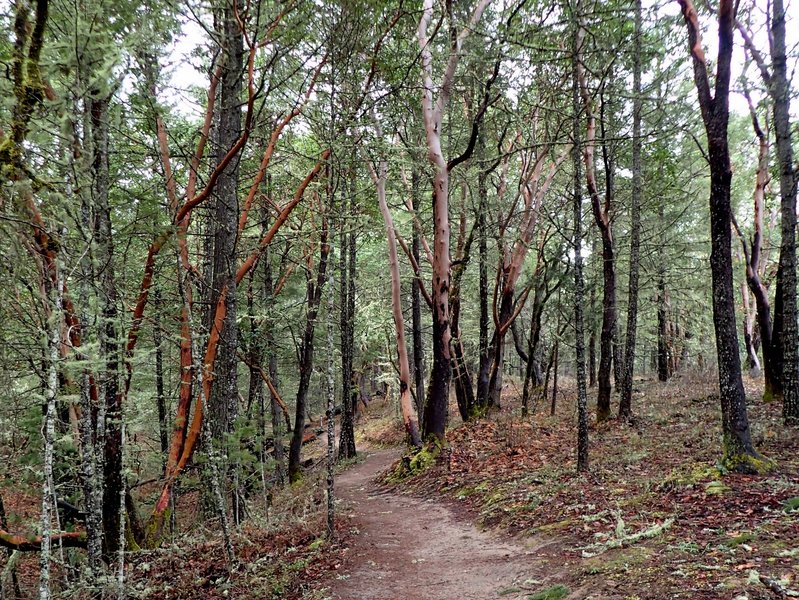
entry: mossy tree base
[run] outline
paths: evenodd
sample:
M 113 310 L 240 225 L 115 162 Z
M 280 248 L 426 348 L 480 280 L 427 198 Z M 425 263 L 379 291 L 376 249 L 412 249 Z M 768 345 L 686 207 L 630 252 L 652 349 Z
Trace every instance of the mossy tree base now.
M 724 455 L 721 462 L 725 469 L 734 473 L 752 475 L 765 475 L 773 472 L 776 468 L 776 463 L 756 452 L 753 454 L 739 451 L 735 452 L 725 451 Z
M 430 436 L 424 447 L 417 451 L 402 457 L 392 471 L 387 474 L 385 480 L 390 483 L 397 483 L 416 476 L 424 472 L 436 462 L 443 448 L 443 443 L 433 436 Z

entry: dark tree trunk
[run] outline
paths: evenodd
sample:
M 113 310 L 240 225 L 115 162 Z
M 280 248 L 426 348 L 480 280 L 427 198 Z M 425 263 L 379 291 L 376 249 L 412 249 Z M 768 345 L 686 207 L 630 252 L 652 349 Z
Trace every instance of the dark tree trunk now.
M 267 313 L 263 327 L 264 349 L 267 356 L 268 370 L 268 375 L 274 389 L 279 389 L 277 350 L 274 333 L 275 313 L 274 282 L 273 277 L 271 252 L 268 248 L 262 258 L 263 264 L 263 298 Z M 273 445 L 273 456 L 275 463 L 275 481 L 277 486 L 282 486 L 285 482 L 284 434 L 286 430 L 283 426 L 282 411 L 279 398 L 270 389 L 270 411 Z M 261 441 L 260 453 L 263 461 L 267 459 L 267 443 L 265 434 Z M 261 225 L 264 231 L 268 229 L 266 217 Z M 261 410 L 265 412 L 265 407 Z
M 306 297 L 306 321 L 303 335 L 298 352 L 299 360 L 299 379 L 296 399 L 294 425 L 292 438 L 290 443 L 288 473 L 290 482 L 294 483 L 301 478 L 301 449 L 304 431 L 305 417 L 307 409 L 307 398 L 313 367 L 314 341 L 315 326 L 326 276 L 326 272 L 329 249 L 327 241 L 327 226 L 325 222 L 320 239 L 320 255 L 315 280 L 312 273 L 308 274 Z
M 668 381 L 670 374 L 668 360 L 668 297 L 666 283 L 665 239 L 661 239 L 657 276 L 657 334 L 656 367 L 659 381 L 664 382 Z M 659 209 L 659 221 L 663 224 L 664 216 L 664 210 L 661 202 Z
M 514 311 L 513 289 L 508 290 L 502 284 L 503 292 L 500 299 L 499 320 L 499 326 L 495 328 L 490 347 L 489 354 L 493 360 L 491 367 L 489 385 L 489 405 L 495 408 L 501 408 L 501 396 L 503 385 L 504 357 L 505 343 L 505 332 L 502 327 L 509 323 Z
M 164 383 L 163 356 L 161 322 L 161 299 L 160 290 L 156 289 L 154 293 L 154 317 L 153 332 L 155 349 L 156 389 L 156 397 L 159 425 L 159 432 L 160 446 L 162 458 L 162 469 L 165 473 L 167 457 L 169 450 L 169 426 L 167 420 L 167 410 Z
M 582 5 L 581 0 L 577 0 L 572 16 L 572 91 L 573 183 L 573 220 L 574 224 L 573 239 L 574 265 L 574 316 L 578 425 L 577 448 L 577 472 L 586 472 L 589 466 L 587 394 L 586 385 L 583 311 L 584 291 L 582 247 L 582 190 L 580 120 L 581 109 L 580 96 L 580 55 L 583 44 L 583 32 L 580 24 Z M 557 380 L 557 350 L 556 352 L 555 385 L 553 389 L 552 408 L 553 414 L 555 409 Z
M 642 148 L 641 129 L 642 98 L 641 91 L 641 61 L 642 7 L 641 0 L 635 0 L 635 25 L 633 59 L 633 127 L 632 154 L 632 193 L 628 300 L 627 323 L 619 412 L 619 419 L 630 420 L 632 416 L 632 395 L 635 360 L 638 308 L 638 295 L 640 256 L 641 204 L 643 195 L 641 153 Z
M 780 175 L 781 220 L 781 241 L 778 272 L 777 296 L 779 300 L 779 314 L 775 303 L 775 313 L 782 317 L 779 329 L 775 326 L 774 342 L 782 358 L 781 376 L 783 397 L 783 417 L 786 424 L 799 424 L 799 334 L 797 330 L 796 281 L 797 264 L 796 253 L 796 205 L 797 185 L 791 137 L 790 108 L 790 84 L 787 71 L 785 9 L 783 0 L 773 0 L 771 26 L 773 72 L 771 85 L 773 98 L 774 127 L 776 135 L 776 149 Z
M 417 413 L 421 419 L 423 415 L 424 391 L 424 347 L 422 335 L 421 288 L 418 277 L 414 276 L 411 289 L 412 319 L 413 371 L 415 394 Z M 412 240 L 412 253 L 418 265 L 420 257 L 420 242 L 418 233 L 414 228 Z M 418 176 L 415 171 L 413 177 L 418 187 Z M 419 422 L 420 427 L 423 427 L 423 422 Z
M 715 92 L 711 92 L 705 57 L 702 52 L 697 13 L 690 0 L 679 0 L 689 35 L 689 48 L 693 61 L 695 81 L 703 120 L 706 128 L 710 173 L 711 266 L 713 297 L 713 313 L 718 361 L 719 389 L 722 413 L 723 449 L 723 461 L 730 470 L 741 472 L 760 472 L 769 465 L 755 450 L 751 440 L 743 385 L 735 315 L 731 245 L 731 188 L 732 174 L 728 145 L 729 89 L 736 3 L 731 0 L 722 0 L 719 9 L 719 46 L 715 84 Z
M 103 464 L 104 481 L 103 496 L 103 541 L 104 553 L 108 559 L 119 550 L 119 536 L 121 519 L 120 502 L 123 487 L 121 394 L 119 390 L 119 358 L 117 292 L 115 280 L 114 253 L 109 201 L 109 105 L 107 97 L 91 99 L 91 116 L 93 152 L 93 163 L 92 167 L 95 222 L 96 257 L 100 265 L 100 300 L 102 320 L 99 330 L 100 336 L 100 354 L 104 361 L 103 370 L 99 377 L 101 394 L 105 403 L 105 450 Z
M 478 176 L 478 200 L 479 204 L 477 216 L 479 259 L 479 301 L 480 305 L 479 330 L 479 360 L 477 380 L 477 396 L 476 401 L 477 407 L 483 409 L 488 406 L 491 360 L 488 332 L 489 325 L 488 302 L 489 293 L 488 274 L 488 256 L 486 215 L 488 211 L 487 173 L 481 171 Z M 478 140 L 480 154 L 482 158 L 484 143 L 481 136 Z
M 354 383 L 353 374 L 355 311 L 356 241 L 354 228 L 355 222 L 355 175 L 353 171 L 350 183 L 349 198 L 342 198 L 342 211 L 341 236 L 339 265 L 340 277 L 340 326 L 342 373 L 342 411 L 339 448 L 339 459 L 348 459 L 356 456 L 354 428 L 354 399 L 358 399 L 353 389 Z M 348 208 L 344 208 L 348 201 Z
M 471 257 L 471 248 L 474 230 L 466 238 L 465 227 L 465 204 L 462 204 L 457 259 L 456 263 L 452 270 L 450 301 L 453 384 L 455 388 L 457 403 L 462 420 L 467 421 L 472 414 L 475 403 L 474 391 L 461 336 L 460 325 L 461 299 L 461 280 Z
M 239 165 L 237 157 L 225 169 L 219 177 L 214 193 L 212 271 L 210 280 L 209 314 L 214 312 L 222 290 L 226 290 L 225 299 L 226 310 L 214 371 L 214 383 L 208 403 L 210 428 L 215 441 L 220 442 L 225 434 L 232 431 L 238 414 L 237 357 L 238 337 L 235 272 L 237 267 L 236 258 L 236 248 L 238 224 L 238 201 L 237 190 L 239 175 Z M 219 15 L 224 58 L 220 84 L 219 101 L 220 109 L 216 135 L 216 163 L 220 163 L 241 134 L 241 103 L 243 51 L 243 39 L 232 4 L 225 4 Z M 206 322 L 210 327 L 213 317 L 208 316 Z
M 596 336 L 592 327 L 589 337 L 588 346 L 588 355 L 589 353 L 588 364 L 589 380 L 588 387 L 595 387 L 597 380 L 597 367 L 596 344 Z M 592 302 L 589 306 L 593 306 Z

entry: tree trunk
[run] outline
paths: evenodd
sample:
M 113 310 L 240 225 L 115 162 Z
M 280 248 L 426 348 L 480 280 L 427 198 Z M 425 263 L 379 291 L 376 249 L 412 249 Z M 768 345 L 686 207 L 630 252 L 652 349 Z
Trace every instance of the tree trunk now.
M 619 413 L 619 419 L 630 420 L 632 417 L 632 395 L 637 329 L 640 258 L 641 205 L 643 196 L 641 155 L 642 147 L 641 131 L 642 95 L 641 87 L 642 21 L 642 0 L 635 0 L 635 26 L 633 56 L 633 127 L 632 154 L 632 181 L 630 250 L 627 323 Z
M 370 166 L 373 180 L 376 184 L 379 207 L 385 223 L 391 280 L 392 304 L 392 312 L 397 340 L 397 353 L 399 365 L 399 384 L 400 406 L 407 436 L 411 445 L 417 448 L 421 448 L 422 444 L 414 405 L 412 401 L 410 388 L 411 380 L 405 333 L 405 326 L 401 301 L 401 286 L 396 238 L 392 216 L 387 205 L 385 188 L 387 176 L 387 164 L 385 160 L 381 160 L 377 172 Z
M 486 215 L 488 211 L 488 195 L 487 184 L 488 174 L 482 170 L 478 175 L 478 205 L 477 222 L 479 241 L 479 298 L 480 306 L 479 329 L 479 360 L 477 380 L 477 390 L 476 407 L 487 407 L 489 390 L 491 362 L 491 358 L 488 334 L 489 321 L 488 306 L 489 291 L 488 280 L 488 256 Z M 478 139 L 478 148 L 482 158 L 484 144 L 482 136 Z
M 161 327 L 161 300 L 160 291 L 156 288 L 154 296 L 154 305 L 153 342 L 155 346 L 155 365 L 156 401 L 158 414 L 160 447 L 162 458 L 162 472 L 165 472 L 169 445 L 166 398 L 164 386 L 163 349 L 162 343 L 163 343 Z
M 783 0 L 772 0 L 771 32 L 773 69 L 772 93 L 774 102 L 773 107 L 777 157 L 780 175 L 781 241 L 779 261 L 777 291 L 780 301 L 781 326 L 775 336 L 775 344 L 782 357 L 783 417 L 786 424 L 799 425 L 799 334 L 797 330 L 796 281 L 797 262 L 796 255 L 796 205 L 797 185 L 791 137 L 790 108 L 790 84 L 787 71 L 785 9 Z
M 109 166 L 108 143 L 109 127 L 108 98 L 91 100 L 91 119 L 93 140 L 93 191 L 94 197 L 96 256 L 102 267 L 100 276 L 101 295 L 100 299 L 102 323 L 99 329 L 100 354 L 105 363 L 99 379 L 101 394 L 105 403 L 105 448 L 103 466 L 104 477 L 103 506 L 104 553 L 109 559 L 119 551 L 120 507 L 120 496 L 123 492 L 122 437 L 122 397 L 119 391 L 119 359 L 117 293 L 115 278 L 113 241 L 108 194 L 109 188 Z
M 306 321 L 303 335 L 298 352 L 299 360 L 299 379 L 296 399 L 294 425 L 292 438 L 290 443 L 288 473 L 290 482 L 295 483 L 301 479 L 301 450 L 307 407 L 307 399 L 313 367 L 314 341 L 315 326 L 326 276 L 326 271 L 329 252 L 329 246 L 327 240 L 327 222 L 325 216 L 320 237 L 320 254 L 315 281 L 313 275 L 309 272 L 306 290 Z
M 574 223 L 573 240 L 574 264 L 574 316 L 578 425 L 577 448 L 577 472 L 585 472 L 589 469 L 588 442 L 588 424 L 583 315 L 584 289 L 582 247 L 582 190 L 580 124 L 580 59 L 583 43 L 583 34 L 581 22 L 582 1 L 577 0 L 572 17 L 572 126 L 573 145 L 572 149 L 573 175 L 573 219 Z M 552 409 L 553 414 L 555 408 L 556 386 L 553 390 Z M 557 381 L 557 350 L 556 359 L 555 383 Z
M 413 369 L 417 414 L 421 420 L 423 413 L 425 396 L 424 391 L 424 374 L 425 370 L 424 359 L 424 346 L 422 334 L 422 323 L 421 282 L 418 275 L 414 274 L 411 290 L 412 314 Z M 412 255 L 417 265 L 421 264 L 420 234 L 414 226 L 412 234 Z M 418 196 L 420 181 L 419 171 L 413 170 L 411 184 L 411 190 L 414 206 L 418 206 Z M 420 422 L 420 428 L 423 428 L 423 422 Z
M 271 251 L 267 251 L 263 259 L 263 298 L 267 313 L 264 323 L 263 331 L 265 351 L 267 355 L 268 373 L 273 389 L 277 390 L 279 386 L 277 352 L 274 333 L 275 311 L 274 284 L 273 280 Z M 285 466 L 283 437 L 285 433 L 282 418 L 282 412 L 279 399 L 272 389 L 270 389 L 270 411 L 273 445 L 273 456 L 275 463 L 275 472 L 274 477 L 276 485 L 281 486 L 285 483 Z M 266 446 L 266 438 L 263 434 L 260 451 L 262 461 L 266 460 L 267 453 Z M 266 217 L 263 222 L 262 231 L 267 229 Z M 264 210 L 265 218 L 268 213 Z
M 236 248 L 239 217 L 238 187 L 239 175 L 238 157 L 220 173 L 214 195 L 212 270 L 209 309 L 214 311 L 223 289 L 227 290 L 225 296 L 226 305 L 224 326 L 220 336 L 220 348 L 214 371 L 214 386 L 208 402 L 211 432 L 215 443 L 221 443 L 224 435 L 232 431 L 238 414 L 237 359 L 238 335 L 235 274 L 237 265 Z M 223 57 L 219 102 L 220 107 L 217 131 L 216 165 L 220 165 L 242 134 L 241 113 L 242 69 L 244 52 L 242 33 L 239 26 L 235 5 L 237 0 L 233 0 L 233 4 L 226 3 L 218 15 Z M 214 320 L 211 316 L 206 322 L 210 325 Z
M 723 449 L 723 463 L 732 471 L 752 473 L 766 471 L 770 466 L 755 450 L 751 440 L 743 384 L 736 326 L 731 249 L 731 188 L 732 172 L 730 162 L 728 139 L 730 65 L 733 48 L 733 29 L 735 21 L 735 3 L 731 0 L 722 0 L 719 9 L 719 46 L 715 84 L 715 93 L 712 92 L 700 36 L 697 13 L 690 0 L 679 0 L 689 36 L 689 48 L 693 61 L 695 82 L 706 132 L 710 170 L 711 264 L 713 299 L 713 314 L 718 360 L 719 389 L 722 413 Z
M 341 222 L 341 238 L 339 265 L 340 277 L 340 324 L 342 375 L 342 412 L 339 448 L 339 459 L 348 459 L 356 456 L 354 428 L 354 401 L 357 397 L 354 388 L 353 368 L 354 350 L 355 305 L 356 249 L 355 225 L 356 217 L 355 209 L 356 205 L 355 196 L 356 191 L 355 173 L 353 172 L 350 179 L 349 197 L 341 200 L 342 215 L 346 215 Z
M 433 306 L 433 341 L 432 345 L 433 363 L 424 414 L 424 438 L 434 437 L 438 442 L 443 442 L 448 418 L 449 391 L 451 372 L 449 294 L 450 278 L 449 171 L 451 167 L 444 158 L 441 140 L 443 110 L 448 104 L 463 42 L 478 22 L 489 0 L 479 0 L 469 22 L 460 33 L 453 32 L 448 60 L 438 93 L 438 97 L 434 100 L 433 68 L 431 47 L 432 39 L 428 31 L 433 14 L 433 0 L 425 0 L 417 31 L 422 67 L 422 109 L 426 138 L 427 157 L 434 171 L 432 200 L 434 233 L 433 270 L 431 297 Z
M 603 274 L 603 314 L 600 338 L 600 353 L 597 377 L 597 420 L 601 422 L 608 419 L 611 413 L 611 377 L 613 373 L 614 351 L 614 339 L 616 335 L 616 295 L 615 256 L 610 216 L 613 189 L 612 168 L 610 163 L 606 169 L 606 187 L 604 207 L 600 198 L 596 180 L 594 160 L 594 147 L 596 135 L 596 122 L 586 80 L 585 69 L 581 57 L 577 64 L 577 73 L 583 109 L 587 117 L 586 141 L 583 148 L 583 156 L 586 172 L 586 181 L 595 221 L 601 235 Z M 603 139 L 603 153 L 607 147 Z

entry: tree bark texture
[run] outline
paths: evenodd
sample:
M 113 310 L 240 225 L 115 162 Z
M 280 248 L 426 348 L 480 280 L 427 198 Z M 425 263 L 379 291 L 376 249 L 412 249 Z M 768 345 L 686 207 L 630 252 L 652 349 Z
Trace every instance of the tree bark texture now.
M 586 472 L 589 467 L 588 442 L 589 444 L 585 360 L 583 311 L 584 291 L 582 247 L 582 192 L 580 118 L 581 107 L 580 100 L 580 55 L 583 44 L 583 33 L 580 14 L 582 7 L 581 0 L 577 0 L 572 15 L 572 49 L 572 121 L 573 209 L 574 299 L 575 358 L 576 364 L 578 427 L 577 444 L 577 472 Z M 556 384 L 552 400 L 552 412 L 555 412 Z M 555 383 L 557 382 L 557 350 L 556 357 Z
M 294 483 L 301 478 L 301 451 L 307 407 L 307 399 L 313 367 L 315 327 L 326 277 L 326 272 L 329 253 L 329 245 L 327 239 L 327 216 L 324 221 L 319 243 L 320 251 L 318 264 L 315 279 L 312 273 L 308 273 L 308 278 L 306 288 L 306 321 L 303 334 L 298 351 L 299 365 L 299 380 L 296 398 L 293 434 L 290 442 L 288 472 L 290 482 Z
M 642 5 L 641 0 L 635 0 L 635 24 L 633 56 L 633 128 L 632 151 L 632 184 L 630 250 L 627 322 L 619 412 L 619 419 L 630 420 L 633 414 L 632 403 L 633 379 L 635 366 L 638 308 L 638 297 L 640 258 L 641 206 L 643 198 L 642 148 L 641 128 L 642 110 L 641 67 L 642 59 Z
M 232 431 L 238 414 L 237 359 L 238 334 L 235 273 L 239 215 L 238 187 L 239 175 L 239 160 L 236 156 L 220 174 L 213 197 L 213 229 L 212 272 L 210 279 L 209 311 L 214 311 L 223 289 L 227 290 L 225 297 L 226 309 L 223 329 L 220 333 L 220 350 L 215 367 L 213 391 L 208 399 L 211 431 L 215 442 L 220 443 L 224 435 Z M 244 53 L 242 33 L 236 15 L 236 0 L 225 4 L 219 15 L 220 37 L 222 44 L 222 73 L 219 91 L 219 115 L 216 134 L 216 165 L 219 166 L 242 134 L 241 105 L 243 62 Z M 206 324 L 213 327 L 213 318 L 206 318 Z
M 718 16 L 719 46 L 714 92 L 712 92 L 695 8 L 690 0 L 679 0 L 688 33 L 689 47 L 694 69 L 694 78 L 707 137 L 710 180 L 711 264 L 713 298 L 713 314 L 718 360 L 719 389 L 722 413 L 723 447 L 723 461 L 729 469 L 741 472 L 759 472 L 768 465 L 755 450 L 751 440 L 741 369 L 735 314 L 731 244 L 731 189 L 732 173 L 728 146 L 729 91 L 736 3 L 731 0 L 721 0 Z

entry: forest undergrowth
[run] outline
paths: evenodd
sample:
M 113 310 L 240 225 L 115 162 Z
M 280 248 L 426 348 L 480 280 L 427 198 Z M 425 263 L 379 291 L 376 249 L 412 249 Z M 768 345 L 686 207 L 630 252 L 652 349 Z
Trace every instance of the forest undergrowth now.
M 555 417 L 549 416 L 549 406 L 541 407 L 530 419 L 521 419 L 517 391 L 507 387 L 501 414 L 453 429 L 448 437 L 449 444 L 434 467 L 394 487 L 421 495 L 445 498 L 457 513 L 487 528 L 503 531 L 541 549 L 532 556 L 564 574 L 562 585 L 571 590 L 589 585 L 600 598 L 771 598 L 799 596 L 799 443 L 796 430 L 782 426 L 780 406 L 761 402 L 762 384 L 746 379 L 754 441 L 762 453 L 777 462 L 777 471 L 761 477 L 725 473 L 718 461 L 720 432 L 717 391 L 708 376 L 682 376 L 665 383 L 636 381 L 633 424 L 612 420 L 591 428 L 591 469 L 587 475 L 576 474 L 574 390 L 566 382 Z M 541 544 L 542 537 L 557 543 Z
M 587 475 L 576 474 L 574 448 L 575 424 L 574 391 L 568 378 L 560 390 L 556 416 L 549 416 L 549 406 L 539 405 L 533 415 L 522 420 L 515 382 L 508 382 L 501 412 L 452 429 L 438 459 L 423 472 L 398 481 L 391 470 L 381 476 L 385 490 L 441 501 L 456 515 L 524 546 L 536 571 L 556 574 L 558 593 L 590 588 L 595 598 L 785 598 L 799 591 L 799 443 L 795 431 L 782 425 L 779 405 L 761 403 L 759 382 L 746 380 L 754 438 L 760 451 L 777 463 L 777 471 L 765 476 L 746 476 L 723 472 L 719 464 L 718 402 L 710 377 L 682 376 L 665 383 L 636 381 L 633 424 L 613 420 L 591 428 L 591 469 Z M 347 570 L 347 549 L 356 542 L 344 511 L 338 511 L 335 542 L 324 539 L 323 439 L 307 450 L 315 465 L 301 484 L 250 499 L 248 517 L 234 535 L 237 564 L 229 570 L 219 528 L 202 514 L 201 496 L 186 482 L 178 508 L 180 533 L 158 550 L 131 553 L 126 571 L 126 597 L 155 599 L 233 598 L 324 599 L 330 579 Z M 391 403 L 374 402 L 356 426 L 359 449 L 401 445 L 404 431 Z M 16 567 L 22 591 L 35 589 L 39 569 L 35 553 L 19 556 Z M 34 497 L 6 492 L 6 509 L 24 521 L 28 512 L 33 519 L 39 501 Z M 69 598 L 89 597 L 89 590 L 77 590 L 72 585 Z M 55 574 L 63 580 L 68 574 L 63 565 Z

